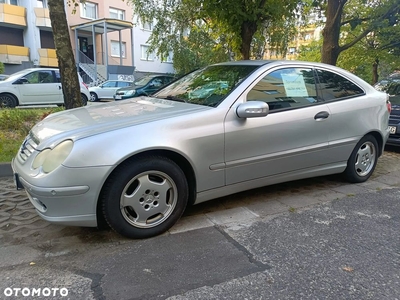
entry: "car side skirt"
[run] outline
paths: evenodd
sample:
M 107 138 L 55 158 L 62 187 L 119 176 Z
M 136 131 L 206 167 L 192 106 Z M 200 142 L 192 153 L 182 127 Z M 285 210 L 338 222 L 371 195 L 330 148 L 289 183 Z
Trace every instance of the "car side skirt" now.
M 223 187 L 205 191 L 198 193 L 194 204 L 198 204 L 209 200 L 252 189 L 275 184 L 291 181 L 314 177 L 330 175 L 334 174 L 341 173 L 346 169 L 347 163 L 346 161 L 328 165 L 321 166 L 299 170 L 292 172 L 284 173 L 268 177 L 260 178 L 249 181 L 237 183 L 232 185 L 225 186 Z

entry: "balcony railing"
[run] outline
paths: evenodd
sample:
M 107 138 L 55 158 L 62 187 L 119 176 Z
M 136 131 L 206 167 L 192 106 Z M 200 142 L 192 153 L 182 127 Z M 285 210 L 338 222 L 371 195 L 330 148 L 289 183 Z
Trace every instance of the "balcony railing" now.
M 0 61 L 4 63 L 15 64 L 22 64 L 22 61 L 29 61 L 29 48 L 20 46 L 8 45 L 4 44 L 0 44 Z
M 8 23 L 14 27 L 25 27 L 27 26 L 26 17 L 26 8 L 21 6 L 12 5 L 6 4 L 0 4 L 0 24 L 2 24 L 2 26 L 7 26 Z

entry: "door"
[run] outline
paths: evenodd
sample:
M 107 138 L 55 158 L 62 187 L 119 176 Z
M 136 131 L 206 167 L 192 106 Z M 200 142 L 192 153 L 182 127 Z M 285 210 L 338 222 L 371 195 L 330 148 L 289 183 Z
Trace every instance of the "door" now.
M 226 181 L 227 185 L 265 177 L 306 169 L 325 164 L 326 160 L 325 150 L 328 146 L 328 137 L 330 122 L 330 115 L 328 107 L 317 94 L 313 69 L 307 68 L 283 68 L 270 72 L 255 84 L 245 95 L 245 101 L 263 101 L 269 104 L 270 113 L 265 117 L 241 119 L 236 116 L 235 104 L 228 113 L 225 123 L 226 139 L 225 159 L 226 165 Z
M 98 94 L 99 98 L 113 99 L 112 98 L 118 88 L 119 90 L 119 87 L 117 85 L 117 81 L 106 81 L 101 85 L 101 89 L 98 89 Z
M 22 76 L 26 79 L 25 83 L 18 85 L 20 96 L 19 100 L 21 104 L 57 104 L 63 102 L 61 84 L 57 83 L 56 81 L 54 72 L 51 70 L 37 70 Z

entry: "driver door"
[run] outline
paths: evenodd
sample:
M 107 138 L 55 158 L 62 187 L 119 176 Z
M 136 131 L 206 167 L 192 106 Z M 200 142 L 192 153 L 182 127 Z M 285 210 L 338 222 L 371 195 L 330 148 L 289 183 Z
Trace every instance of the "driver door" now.
M 315 81 L 314 72 L 311 68 L 291 68 L 285 67 L 269 72 L 247 91 L 244 101 L 263 101 L 269 104 L 270 113 L 265 117 L 260 117 L 241 119 L 236 115 L 236 106 L 234 105 L 228 113 L 225 123 L 225 140 L 226 184 L 228 185 L 273 176 L 286 176 L 293 172 L 310 168 L 325 164 L 330 122 L 328 106 L 318 97 Z

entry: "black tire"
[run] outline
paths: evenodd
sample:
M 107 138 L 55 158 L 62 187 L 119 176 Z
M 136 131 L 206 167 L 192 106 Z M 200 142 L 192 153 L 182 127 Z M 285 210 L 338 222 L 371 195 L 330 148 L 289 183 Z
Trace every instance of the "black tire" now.
M 88 101 L 88 99 L 86 95 L 82 93 L 81 92 L 81 97 L 83 106 L 86 106 Z
M 90 96 L 91 96 L 89 100 L 92 102 L 94 102 L 98 101 L 98 95 L 96 93 L 92 92 L 90 92 Z
M 0 107 L 7 108 L 14 108 L 16 107 L 18 102 L 16 97 L 15 96 L 11 94 L 6 93 L 4 94 L 0 94 Z
M 374 136 L 370 135 L 366 135 L 358 142 L 352 153 L 349 158 L 347 163 L 347 167 L 344 173 L 345 178 L 350 182 L 354 183 L 358 183 L 365 182 L 372 174 L 377 164 L 378 158 L 378 144 Z
M 148 238 L 163 233 L 172 227 L 179 219 L 185 210 L 188 200 L 188 185 L 184 173 L 178 165 L 168 158 L 156 156 L 147 156 L 138 159 L 132 160 L 121 165 L 110 176 L 105 185 L 100 199 L 104 216 L 108 224 L 118 233 L 126 237 L 138 239 L 143 238 Z

